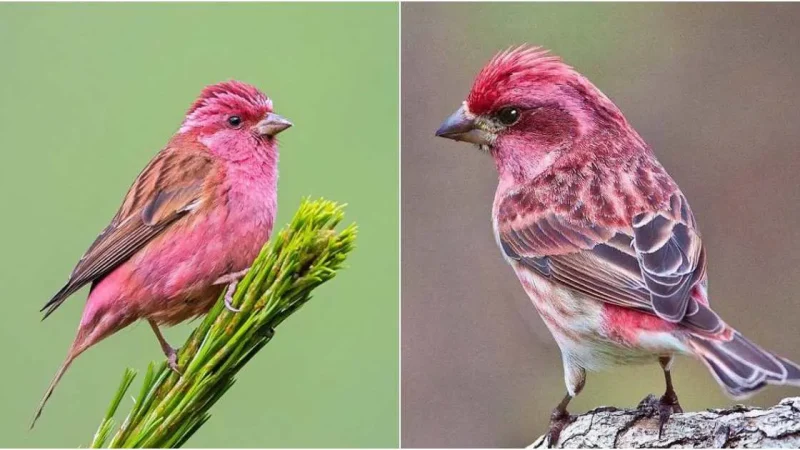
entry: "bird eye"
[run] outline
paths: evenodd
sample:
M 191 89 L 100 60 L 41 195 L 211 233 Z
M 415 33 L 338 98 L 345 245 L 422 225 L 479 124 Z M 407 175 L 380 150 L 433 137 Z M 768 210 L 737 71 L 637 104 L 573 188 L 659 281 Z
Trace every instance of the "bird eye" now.
M 498 111 L 497 116 L 498 120 L 504 125 L 508 126 L 512 125 L 518 121 L 520 117 L 520 110 L 515 107 L 505 107 Z
M 242 123 L 242 119 L 238 116 L 230 116 L 228 119 L 228 123 L 231 127 L 236 128 L 238 128 Z

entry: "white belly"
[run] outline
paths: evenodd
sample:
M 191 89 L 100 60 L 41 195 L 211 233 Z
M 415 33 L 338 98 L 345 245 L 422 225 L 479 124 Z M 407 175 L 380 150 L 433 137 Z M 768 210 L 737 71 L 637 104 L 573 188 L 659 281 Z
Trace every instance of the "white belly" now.
M 506 256 L 502 249 L 497 222 L 493 219 L 492 224 L 496 241 L 505 259 L 514 269 L 529 299 L 552 334 L 565 358 L 588 370 L 599 370 L 615 365 L 653 363 L 659 355 L 666 355 L 687 350 L 684 344 L 673 333 L 665 332 L 642 331 L 636 334 L 637 345 L 626 342 L 606 326 L 607 321 L 604 315 L 607 311 L 602 302 L 556 284 L 533 270 L 523 267 L 516 261 Z M 495 202 L 492 217 L 497 217 L 497 209 L 501 199 L 500 187 Z
M 533 305 L 552 334 L 564 356 L 587 370 L 598 370 L 617 365 L 641 364 L 654 362 L 658 356 L 685 350 L 684 346 L 673 333 L 663 332 L 642 331 L 638 333 L 636 346 L 619 338 L 618 334 L 607 328 L 603 303 L 571 290 L 559 286 L 542 276 L 528 269 L 522 267 L 515 261 L 510 261 Z

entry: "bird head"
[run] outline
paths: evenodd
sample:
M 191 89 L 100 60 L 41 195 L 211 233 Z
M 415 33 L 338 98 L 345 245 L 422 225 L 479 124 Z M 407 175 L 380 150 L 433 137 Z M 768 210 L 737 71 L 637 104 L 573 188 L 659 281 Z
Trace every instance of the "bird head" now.
M 435 134 L 441 137 L 473 143 L 492 154 L 499 169 L 540 172 L 567 153 L 605 151 L 601 145 L 575 145 L 584 142 L 587 136 L 597 136 L 597 130 L 627 130 L 629 126 L 616 106 L 584 77 L 558 58 L 537 47 L 523 46 L 500 52 L 480 71 L 466 99 L 460 108 L 445 121 Z
M 193 134 L 213 151 L 226 152 L 234 152 L 242 146 L 256 142 L 272 143 L 276 135 L 293 125 L 290 121 L 273 112 L 273 105 L 271 100 L 254 86 L 233 80 L 207 86 L 187 112 L 186 117 L 179 131 L 180 134 Z

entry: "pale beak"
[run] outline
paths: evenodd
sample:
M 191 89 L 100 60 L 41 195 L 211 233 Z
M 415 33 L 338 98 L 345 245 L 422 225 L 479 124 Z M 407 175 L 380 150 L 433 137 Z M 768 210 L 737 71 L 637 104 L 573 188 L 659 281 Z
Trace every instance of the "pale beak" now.
M 256 124 L 254 128 L 259 135 L 266 136 L 274 136 L 292 126 L 291 122 L 281 116 L 274 113 L 268 113 L 265 118 Z
M 479 128 L 475 122 L 474 118 L 469 117 L 465 111 L 465 107 L 463 106 L 447 118 L 436 132 L 436 136 L 461 141 L 468 142 L 480 145 L 491 145 L 493 140 L 491 134 Z

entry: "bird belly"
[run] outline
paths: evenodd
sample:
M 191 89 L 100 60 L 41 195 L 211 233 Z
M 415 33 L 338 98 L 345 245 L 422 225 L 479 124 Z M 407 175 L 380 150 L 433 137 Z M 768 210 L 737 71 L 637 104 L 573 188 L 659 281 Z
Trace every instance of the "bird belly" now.
M 180 225 L 182 229 L 161 236 L 152 242 L 127 263 L 132 265 L 132 281 L 140 287 L 134 300 L 142 316 L 166 324 L 175 324 L 206 313 L 219 297 L 225 286 L 214 285 L 215 281 L 223 275 L 240 271 L 249 267 L 268 238 L 271 229 L 259 223 L 253 224 L 235 214 L 218 211 Z
M 174 325 L 202 315 L 210 311 L 214 304 L 222 293 L 224 286 L 210 286 L 205 289 L 199 289 L 179 295 L 167 301 L 155 302 L 145 309 L 144 316 L 152 320 L 161 325 Z
M 675 327 L 647 314 L 606 304 L 580 293 L 556 284 L 543 276 L 514 261 L 512 264 L 527 294 L 556 341 L 563 355 L 586 370 L 600 370 L 617 365 L 652 363 L 659 355 L 668 355 L 682 350 L 682 344 L 674 332 Z M 643 318 L 641 322 L 613 320 L 620 312 L 627 319 L 640 316 L 656 319 L 652 323 Z

